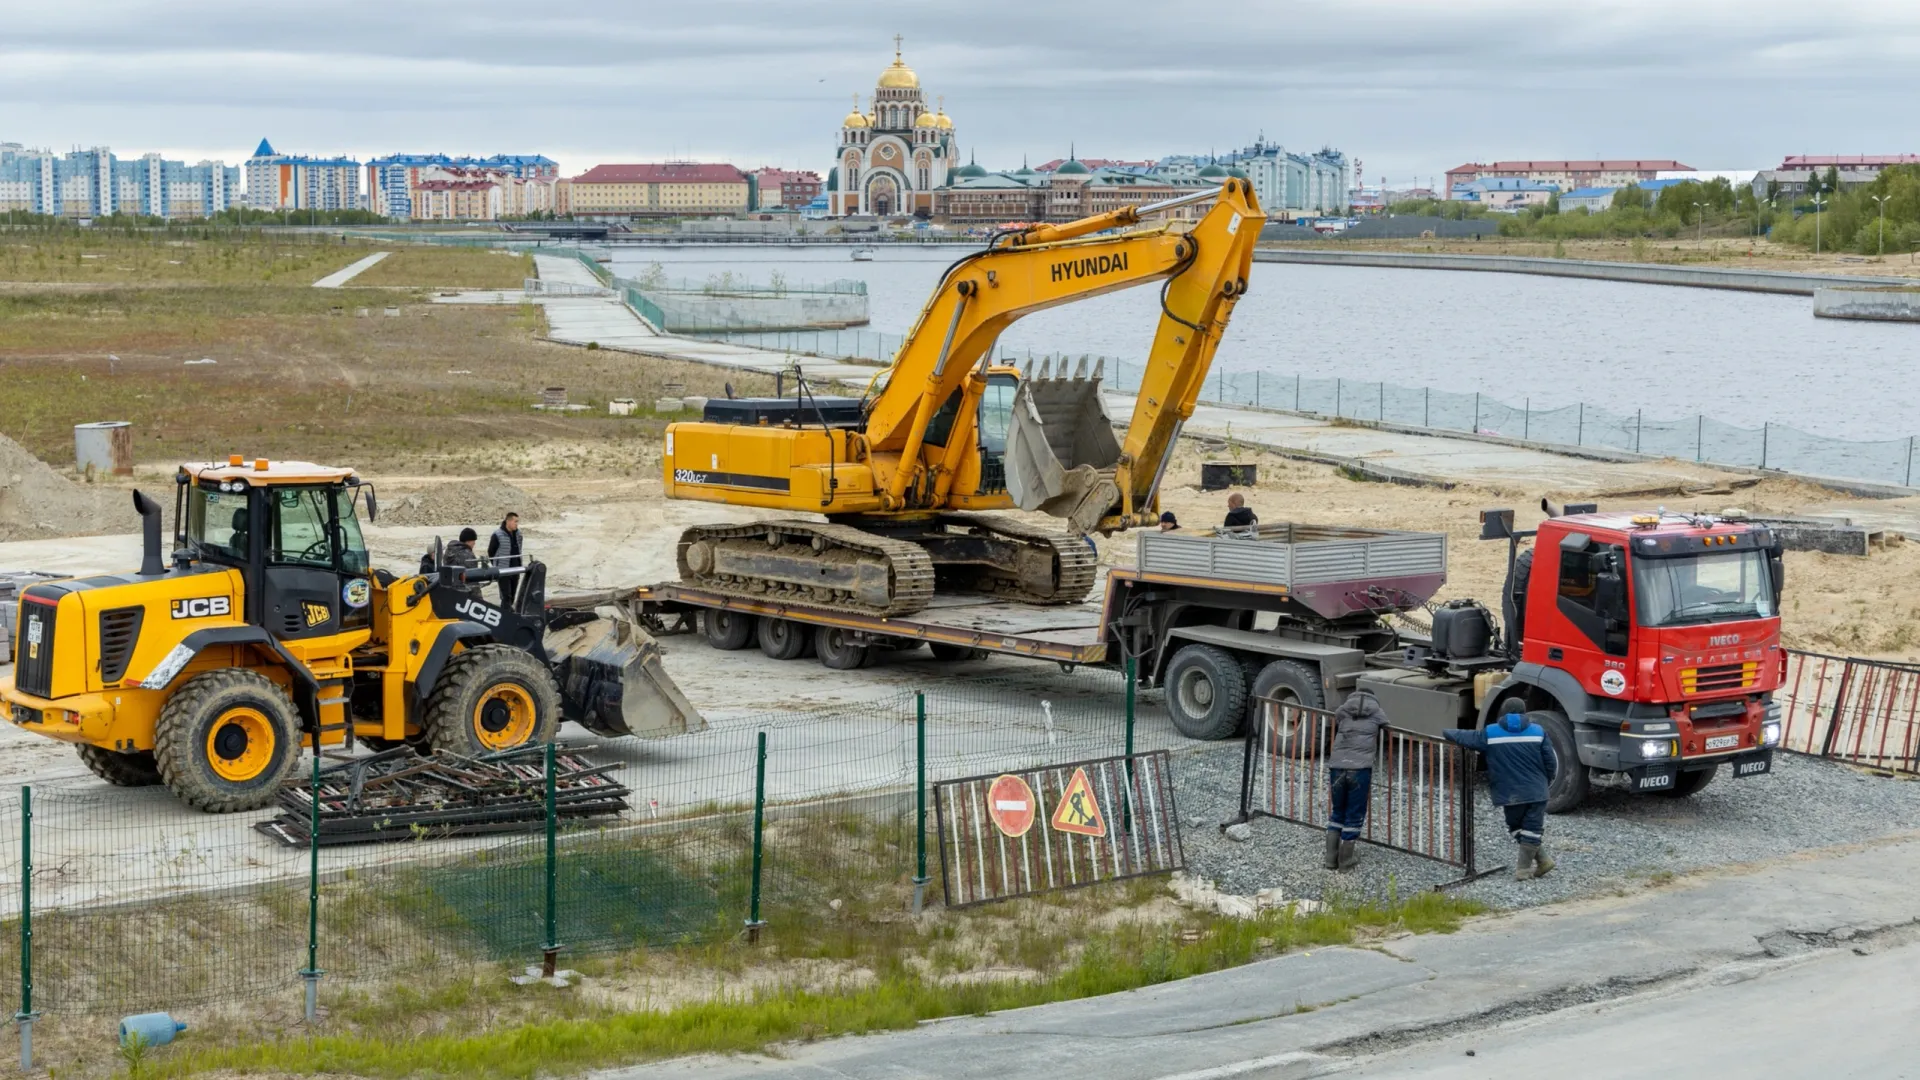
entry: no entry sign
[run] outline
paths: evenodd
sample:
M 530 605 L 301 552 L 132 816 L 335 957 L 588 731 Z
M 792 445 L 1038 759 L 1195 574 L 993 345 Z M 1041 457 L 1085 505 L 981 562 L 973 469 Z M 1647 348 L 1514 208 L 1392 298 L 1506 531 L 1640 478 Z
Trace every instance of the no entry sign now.
M 988 790 L 989 814 L 998 830 L 1009 838 L 1020 838 L 1032 827 L 1035 815 L 1035 797 L 1028 784 L 1018 776 L 1002 775 L 994 780 Z

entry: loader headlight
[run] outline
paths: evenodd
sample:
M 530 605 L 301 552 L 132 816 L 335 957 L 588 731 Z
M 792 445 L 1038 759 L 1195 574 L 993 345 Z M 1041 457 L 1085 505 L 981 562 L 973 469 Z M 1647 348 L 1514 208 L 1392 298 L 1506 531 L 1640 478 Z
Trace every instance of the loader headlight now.
M 1764 747 L 1777 746 L 1782 740 L 1782 723 L 1775 721 L 1763 723 L 1760 734 L 1760 745 Z
M 1646 739 L 1641 741 L 1641 756 L 1645 759 L 1653 759 L 1670 757 L 1673 753 L 1673 745 L 1670 740 L 1660 739 Z

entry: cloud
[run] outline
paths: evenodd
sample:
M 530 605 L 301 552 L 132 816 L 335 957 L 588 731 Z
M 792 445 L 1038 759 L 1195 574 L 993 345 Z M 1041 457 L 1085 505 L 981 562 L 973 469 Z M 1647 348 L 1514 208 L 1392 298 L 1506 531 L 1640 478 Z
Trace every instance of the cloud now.
M 964 147 L 992 166 L 1059 155 L 1069 141 L 1091 156 L 1138 157 L 1243 145 L 1259 133 L 1293 147 L 1336 146 L 1366 160 L 1368 176 L 1423 177 L 1470 158 L 1592 156 L 1675 157 L 1703 167 L 1763 167 L 1789 151 L 1913 150 L 1911 129 L 1891 122 L 1892 106 L 1920 91 L 1920 8 L 1844 0 L 1826 2 L 1599 0 L 1557 9 L 1509 0 L 1254 1 L 1218 10 L 1112 0 L 1099 7 L 979 0 L 962 8 L 846 2 L 528 5 L 520 0 L 469 0 L 458 8 L 341 0 L 320 9 L 197 0 L 89 0 L 85 19 L 55 5 L 16 5 L 0 48 L 0 138 L 45 145 L 222 147 L 237 160 L 263 135 L 289 151 L 375 153 L 402 150 L 546 152 L 574 171 L 600 161 L 692 157 L 824 168 L 851 94 L 869 93 L 899 31 L 930 95 L 944 94 Z

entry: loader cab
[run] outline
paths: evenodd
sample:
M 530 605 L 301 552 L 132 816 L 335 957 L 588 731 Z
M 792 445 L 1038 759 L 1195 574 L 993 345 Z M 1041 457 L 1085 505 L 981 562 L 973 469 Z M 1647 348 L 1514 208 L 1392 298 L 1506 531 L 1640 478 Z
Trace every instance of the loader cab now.
M 224 467 L 184 465 L 177 477 L 175 559 L 225 565 L 241 570 L 245 584 L 244 620 L 285 641 L 313 638 L 370 627 L 372 608 L 371 565 L 358 517 L 363 508 L 370 520 L 377 509 L 372 488 L 349 471 L 296 462 L 243 461 L 235 458 Z

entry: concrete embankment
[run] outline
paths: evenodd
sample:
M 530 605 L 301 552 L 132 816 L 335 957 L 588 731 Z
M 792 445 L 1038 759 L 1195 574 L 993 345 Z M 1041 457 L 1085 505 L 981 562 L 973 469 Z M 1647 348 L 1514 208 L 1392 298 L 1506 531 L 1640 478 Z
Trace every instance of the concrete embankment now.
M 1814 313 L 1817 317 L 1877 321 L 1920 322 L 1920 287 L 1821 287 L 1814 292 Z
M 1906 284 L 1899 279 L 1806 274 L 1786 272 L 1495 255 L 1470 255 L 1372 251 L 1313 250 L 1294 248 L 1263 248 L 1255 252 L 1254 261 L 1264 262 L 1510 273 L 1811 296 L 1824 287 L 1884 288 Z

